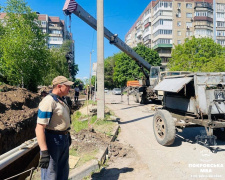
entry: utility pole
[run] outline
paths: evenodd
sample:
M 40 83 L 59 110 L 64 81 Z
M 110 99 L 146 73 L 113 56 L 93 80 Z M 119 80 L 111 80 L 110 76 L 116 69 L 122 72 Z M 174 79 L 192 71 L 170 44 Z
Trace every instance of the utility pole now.
M 104 12 L 103 8 L 104 4 L 103 0 L 97 0 L 97 78 L 98 76 L 97 83 L 97 99 L 98 97 L 97 104 L 97 117 L 98 119 L 102 119 L 104 118 L 105 104 L 104 84 L 104 23 L 103 18 Z

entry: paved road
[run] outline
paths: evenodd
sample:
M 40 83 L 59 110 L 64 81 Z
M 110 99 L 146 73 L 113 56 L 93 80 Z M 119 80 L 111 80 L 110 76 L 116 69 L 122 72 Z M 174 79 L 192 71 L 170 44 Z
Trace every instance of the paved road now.
M 192 179 L 225 179 L 225 142 L 221 141 L 217 141 L 218 147 L 222 148 L 217 153 L 213 153 L 203 146 L 196 144 L 196 136 L 205 132 L 203 128 L 187 128 L 181 133 L 177 133 L 175 143 L 170 147 L 161 146 L 155 139 L 153 131 L 153 122 L 154 111 L 151 110 L 153 105 L 142 105 L 133 102 L 132 97 L 130 97 L 130 104 L 128 105 L 126 96 L 123 97 L 123 102 L 121 102 L 121 96 L 117 95 L 112 95 L 110 92 L 105 95 L 106 100 L 106 104 L 110 109 L 114 111 L 116 116 L 120 118 L 121 131 L 118 137 L 118 140 L 126 145 L 130 145 L 134 147 L 134 151 L 131 157 L 117 159 L 116 161 L 110 164 L 108 168 L 105 169 L 101 179 L 154 179 L 164 180 L 165 179 L 169 180 Z

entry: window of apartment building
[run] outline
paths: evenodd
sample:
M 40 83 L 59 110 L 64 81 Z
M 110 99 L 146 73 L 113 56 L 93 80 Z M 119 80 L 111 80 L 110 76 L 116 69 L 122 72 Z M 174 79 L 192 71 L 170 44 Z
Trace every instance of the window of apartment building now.
M 138 28 L 136 32 L 138 33 L 141 32 L 142 29 L 140 28 Z
M 154 30 L 157 26 L 162 25 L 172 26 L 172 20 L 170 19 L 161 19 L 159 20 L 155 23 L 154 23 L 152 27 L 153 27 Z
M 181 40 L 177 40 L 177 44 L 181 44 Z
M 177 26 L 181 26 L 181 21 L 178 21 L 177 24 Z
M 59 44 L 49 44 L 48 47 L 51 48 L 60 48 L 62 46 Z
M 45 33 L 46 33 L 46 29 L 42 29 L 42 32 Z
M 143 40 L 144 42 L 151 39 L 151 37 L 152 36 L 148 35 L 144 37 Z
M 160 44 L 172 44 L 172 39 L 158 39 L 155 43 L 155 45 Z
M 212 12 L 202 11 L 197 11 L 199 12 L 195 12 L 195 16 L 199 16 L 210 17 L 212 18 L 213 15 Z
M 159 9 L 161 7 L 167 8 L 169 8 L 167 7 L 172 8 L 172 2 L 167 2 L 159 1 L 154 8 L 154 12 L 156 12 L 158 8 Z
M 224 11 L 225 8 L 225 4 L 219 3 L 217 3 L 217 10 L 220 11 Z
M 215 27 L 225 27 L 225 22 L 217 21 L 217 26 Z
M 186 17 L 188 18 L 192 18 L 192 13 L 186 13 Z
M 49 37 L 49 41 L 62 41 L 64 40 L 60 37 Z
M 186 37 L 192 36 L 193 34 L 193 32 L 191 31 L 187 31 L 186 33 Z
M 218 18 L 224 18 L 225 16 L 225 14 L 223 13 L 218 13 L 217 11 L 216 16 Z
M 146 28 L 145 28 L 143 33 L 145 33 L 149 31 L 149 27 L 151 27 L 149 26 Z
M 52 29 L 51 34 L 62 34 L 62 32 L 58 30 L 53 30 Z
M 144 22 L 143 24 L 145 25 L 146 24 L 149 22 L 150 22 L 150 18 L 147 18 Z
M 218 40 L 218 42 L 217 40 L 218 44 L 223 45 L 225 45 L 225 40 Z
M 212 30 L 204 29 L 196 29 L 195 31 L 195 35 L 204 36 L 212 36 L 213 32 Z
M 172 30 L 170 30 L 160 29 L 156 31 L 153 35 L 153 37 L 155 37 L 161 34 L 165 34 L 168 35 L 172 34 Z
M 46 21 L 41 21 L 42 26 L 43 25 L 46 25 Z
M 150 9 L 149 9 L 145 11 L 144 16 L 146 16 L 150 13 Z
M 177 31 L 177 35 L 180 36 L 181 36 L 181 31 Z
M 181 3 L 177 3 L 177 7 L 180 8 L 181 8 Z
M 219 36 L 225 36 L 225 31 L 217 31 L 216 35 Z
M 162 63 L 168 63 L 169 62 L 169 58 L 167 57 L 161 57 L 162 61 Z
M 192 8 L 192 4 L 190 3 L 186 3 L 186 8 Z
M 192 27 L 192 22 L 186 22 L 186 26 L 188 27 Z
M 139 21 L 136 23 L 136 27 L 140 25 L 141 23 L 141 21 Z

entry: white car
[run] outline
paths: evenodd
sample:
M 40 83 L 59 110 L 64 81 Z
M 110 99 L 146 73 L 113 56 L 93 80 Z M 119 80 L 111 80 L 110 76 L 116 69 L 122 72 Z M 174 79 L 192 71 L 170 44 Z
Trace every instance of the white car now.
M 105 93 L 108 93 L 108 89 L 106 87 L 104 90 Z
M 121 95 L 121 89 L 119 88 L 114 88 L 112 92 L 112 94 L 117 95 Z

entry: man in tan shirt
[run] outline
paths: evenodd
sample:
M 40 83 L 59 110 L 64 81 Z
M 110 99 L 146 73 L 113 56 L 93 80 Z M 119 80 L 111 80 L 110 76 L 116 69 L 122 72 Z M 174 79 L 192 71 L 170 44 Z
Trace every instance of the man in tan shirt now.
M 52 80 L 53 88 L 52 92 L 44 98 L 40 103 L 38 112 L 37 125 L 35 130 L 37 139 L 40 149 L 40 156 L 39 167 L 41 167 L 41 180 L 54 180 L 58 179 L 63 180 L 67 180 L 69 172 L 69 163 L 68 165 L 70 138 L 69 132 L 70 126 L 70 111 L 69 107 L 64 98 L 68 93 L 73 82 L 69 81 L 66 77 L 62 76 L 58 76 Z

